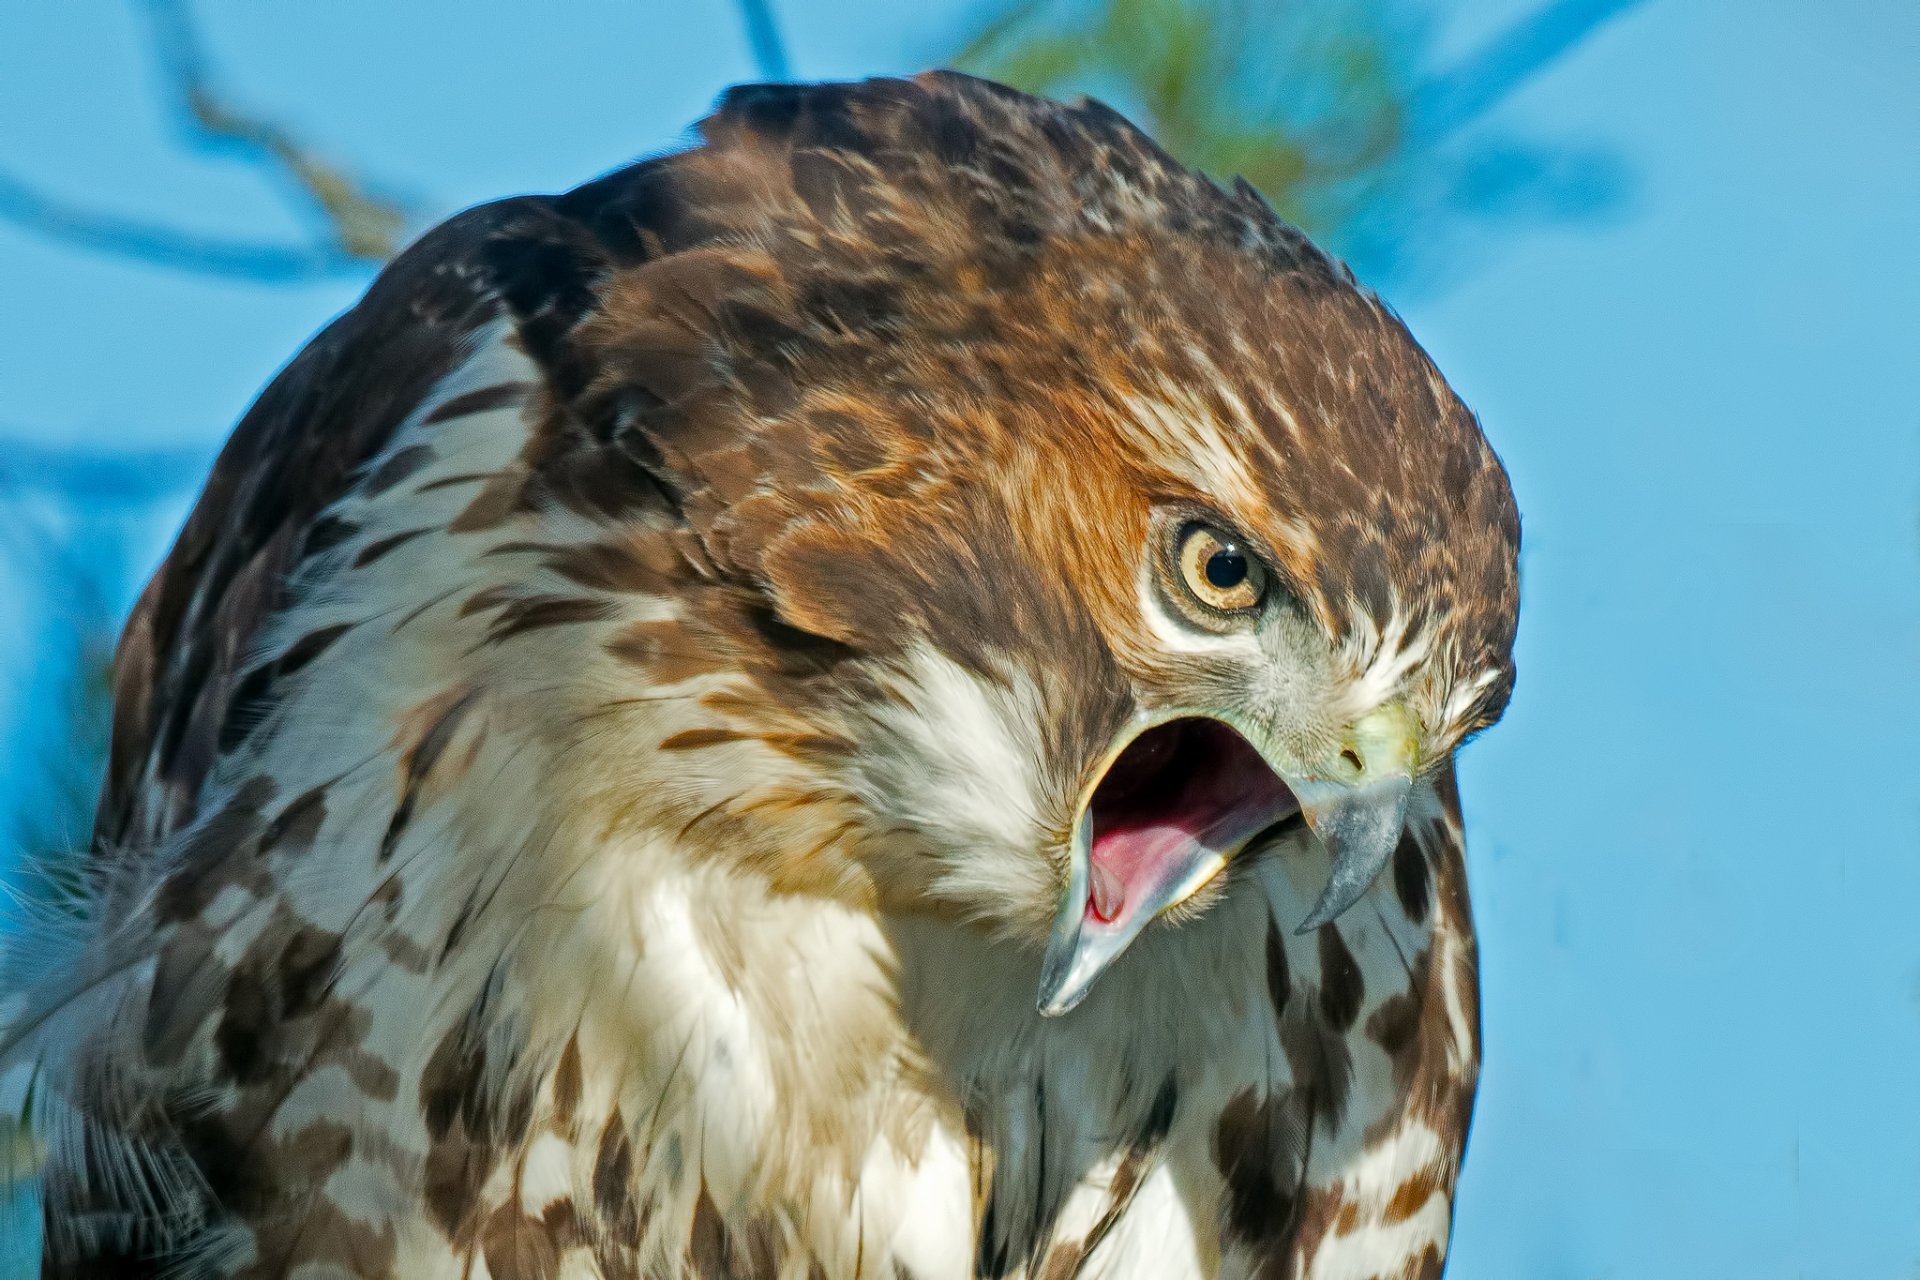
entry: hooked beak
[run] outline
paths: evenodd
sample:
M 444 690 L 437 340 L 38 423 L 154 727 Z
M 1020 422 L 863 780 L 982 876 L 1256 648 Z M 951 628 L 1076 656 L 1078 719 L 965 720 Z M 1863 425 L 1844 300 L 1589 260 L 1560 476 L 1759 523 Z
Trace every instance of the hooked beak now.
M 1332 872 L 1317 902 L 1296 932 L 1306 934 L 1336 919 L 1366 892 L 1391 858 L 1403 832 L 1412 779 L 1410 773 L 1399 773 L 1356 784 L 1313 780 L 1294 784 L 1307 822 L 1331 855 Z
M 1332 855 L 1332 876 L 1299 931 L 1308 932 L 1336 918 L 1365 892 L 1391 857 L 1402 833 L 1412 780 L 1413 741 L 1404 712 L 1388 706 L 1356 723 L 1346 746 L 1325 771 L 1283 777 L 1248 740 L 1221 720 L 1203 715 L 1160 722 L 1138 732 L 1113 753 L 1083 803 L 1072 834 L 1069 882 L 1055 918 L 1042 966 L 1037 1009 L 1047 1017 L 1070 1011 L 1151 920 L 1188 899 L 1221 871 L 1235 854 L 1285 823 L 1302 818 Z

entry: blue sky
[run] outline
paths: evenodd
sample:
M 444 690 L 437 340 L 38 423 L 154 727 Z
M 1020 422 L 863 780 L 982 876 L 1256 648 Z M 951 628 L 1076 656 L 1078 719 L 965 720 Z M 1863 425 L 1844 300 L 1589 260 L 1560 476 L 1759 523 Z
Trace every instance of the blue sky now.
M 1506 722 L 1468 750 L 1464 763 L 1485 974 L 1487 1069 L 1461 1196 L 1453 1274 L 1483 1280 L 1679 1277 L 1911 1277 L 1920 1260 L 1920 932 L 1912 923 L 1920 890 L 1920 481 L 1920 7 L 1907 0 L 1829 0 L 1823 4 L 1645 0 L 1498 109 L 1503 129 L 1611 147 L 1632 171 L 1631 198 L 1607 223 L 1518 230 L 1475 244 L 1444 287 L 1393 299 L 1483 421 L 1510 466 L 1527 524 L 1519 689 Z M 673 140 L 725 83 L 754 74 L 733 5 L 434 3 L 268 6 L 226 1 L 201 5 L 215 53 L 239 91 L 440 210 L 510 192 L 563 187 Z M 55 248 L 0 225 L 0 429 L 55 439 L 213 447 L 259 386 L 359 285 L 265 288 L 211 281 Z M 0 164 L 74 198 L 250 235 L 295 227 L 252 177 L 174 146 L 137 22 L 111 0 L 0 9 Z M 832 78 L 937 63 L 967 29 L 970 3 L 780 5 L 797 73 Z M 55 599 L 17 562 L 0 568 L 17 610 L 0 639 L 0 710 L 21 742 L 50 665 L 34 640 Z M 1442 45 L 1461 52 L 1538 0 L 1473 0 L 1448 7 Z

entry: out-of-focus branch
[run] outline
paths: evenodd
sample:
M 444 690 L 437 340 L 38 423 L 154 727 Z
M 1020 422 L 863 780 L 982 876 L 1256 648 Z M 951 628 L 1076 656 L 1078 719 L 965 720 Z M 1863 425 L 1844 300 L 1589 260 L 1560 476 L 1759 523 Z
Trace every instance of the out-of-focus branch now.
M 229 278 L 279 284 L 365 272 L 367 263 L 328 244 L 289 245 L 224 238 L 85 207 L 50 195 L 0 170 L 0 219 L 78 248 L 131 258 L 156 265 Z
M 316 228 L 310 243 L 273 243 L 209 235 L 136 217 L 86 207 L 55 197 L 14 175 L 0 171 L 0 219 L 75 246 L 172 268 L 231 278 L 278 284 L 361 273 L 395 253 L 410 216 L 399 200 L 377 193 L 346 169 L 327 162 L 282 126 L 231 104 L 216 87 L 200 37 L 183 0 L 141 0 L 154 26 L 157 55 L 192 142 L 239 159 L 283 184 Z
M 771 8 L 771 0 L 740 0 L 740 7 L 759 74 L 767 81 L 784 81 L 790 78 L 790 67 L 778 26 Z
M 1428 140 L 1440 138 L 1474 121 L 1572 49 L 1604 23 L 1636 6 L 1641 0 L 1555 0 L 1511 25 L 1450 71 L 1437 75 L 1418 91 L 1416 108 L 1423 133 Z
M 144 0 L 154 25 L 158 56 L 189 124 L 189 137 L 198 143 L 233 154 L 285 179 L 316 206 L 323 219 L 322 229 L 338 252 L 355 259 L 377 263 L 395 254 L 409 214 L 398 201 L 376 194 L 347 170 L 324 162 L 311 147 L 269 119 L 241 110 L 217 91 L 200 35 L 183 0 Z
M 40 492 L 87 504 L 139 505 L 188 491 L 200 480 L 208 464 L 208 450 L 201 448 L 95 449 L 42 443 L 15 433 L 0 432 L 0 494 Z
M 1453 64 L 1438 64 L 1432 55 L 1432 22 L 1444 8 L 1431 0 L 1002 0 L 1002 8 L 958 55 L 957 64 L 1030 91 L 1056 95 L 1096 92 L 1135 116 L 1167 150 L 1191 166 L 1216 176 L 1241 175 L 1267 196 L 1282 217 L 1325 241 L 1375 281 L 1433 255 L 1439 214 L 1475 220 L 1518 213 L 1582 217 L 1612 199 L 1605 162 L 1565 147 L 1512 142 L 1493 129 L 1457 137 L 1522 85 L 1578 48 L 1590 34 L 1640 0 L 1533 0 L 1528 14 Z

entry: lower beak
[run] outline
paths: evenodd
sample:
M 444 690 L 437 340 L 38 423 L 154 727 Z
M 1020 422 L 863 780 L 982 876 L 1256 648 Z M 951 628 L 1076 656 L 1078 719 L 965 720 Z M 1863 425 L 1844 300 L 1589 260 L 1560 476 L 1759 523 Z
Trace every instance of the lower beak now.
M 1100 837 L 1103 848 L 1096 851 L 1093 796 L 1084 804 L 1072 834 L 1069 881 L 1054 920 L 1043 960 L 1037 1004 L 1041 1015 L 1058 1017 L 1081 1003 L 1097 979 L 1158 915 L 1186 900 L 1217 875 L 1241 848 L 1297 812 L 1329 852 L 1332 866 L 1329 880 L 1298 932 L 1309 932 L 1335 919 L 1364 894 L 1392 856 L 1402 834 L 1412 782 L 1410 769 L 1368 770 L 1349 781 L 1286 777 L 1257 766 L 1215 786 L 1227 789 L 1210 815 L 1152 814 L 1118 836 L 1110 829 Z
M 1092 820 L 1084 813 L 1075 828 L 1070 881 L 1054 923 L 1043 960 L 1037 1009 L 1043 1016 L 1060 1016 L 1080 1004 L 1097 978 L 1132 942 L 1152 919 L 1193 894 L 1225 867 L 1230 852 L 1193 841 L 1164 862 L 1164 871 L 1128 894 L 1124 904 L 1111 919 L 1101 919 L 1092 891 Z

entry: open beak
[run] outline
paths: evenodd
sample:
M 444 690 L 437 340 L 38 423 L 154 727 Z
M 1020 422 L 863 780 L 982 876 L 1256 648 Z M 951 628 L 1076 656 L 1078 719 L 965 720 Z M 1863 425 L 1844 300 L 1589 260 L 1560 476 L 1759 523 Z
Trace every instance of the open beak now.
M 1114 754 L 1083 803 L 1072 834 L 1070 874 L 1043 959 L 1037 1009 L 1045 1016 L 1063 1015 L 1083 1000 L 1093 984 L 1154 918 L 1189 898 L 1222 870 L 1233 856 L 1279 825 L 1302 818 L 1332 855 L 1332 876 L 1300 929 L 1307 932 L 1336 918 L 1365 892 L 1391 857 L 1402 833 L 1412 778 L 1412 746 L 1401 713 L 1385 708 L 1356 725 L 1349 745 L 1325 772 L 1283 777 L 1246 738 L 1218 718 L 1197 715 L 1156 724 L 1137 733 Z

